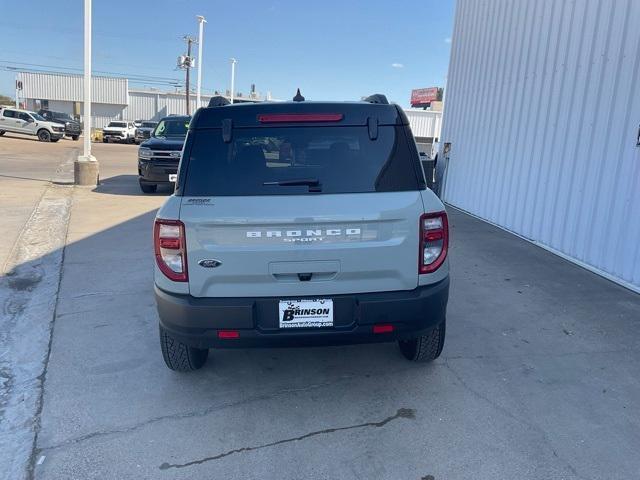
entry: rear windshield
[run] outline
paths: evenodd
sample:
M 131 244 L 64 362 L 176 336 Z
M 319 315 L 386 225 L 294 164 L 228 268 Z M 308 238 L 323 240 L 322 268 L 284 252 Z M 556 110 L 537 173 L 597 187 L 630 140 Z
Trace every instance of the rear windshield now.
M 419 190 L 411 149 L 401 127 L 388 126 L 380 127 L 377 140 L 370 140 L 367 127 L 322 127 L 234 128 L 231 142 L 224 143 L 220 129 L 196 130 L 192 132 L 193 137 L 183 194 L 189 196 L 239 196 L 326 193 L 354 193 Z
M 108 126 L 109 127 L 118 127 L 122 128 L 126 127 L 126 123 L 124 122 L 110 122 Z

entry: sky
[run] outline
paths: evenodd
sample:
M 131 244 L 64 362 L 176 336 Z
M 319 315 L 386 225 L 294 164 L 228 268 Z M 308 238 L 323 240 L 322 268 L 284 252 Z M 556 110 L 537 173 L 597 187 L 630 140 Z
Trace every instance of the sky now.
M 153 77 L 154 81 L 130 83 L 131 87 L 150 87 L 171 91 L 170 79 L 184 82 L 184 72 L 175 68 L 177 56 L 186 52 L 185 33 L 197 37 L 198 30 L 196 14 L 206 17 L 203 47 L 203 92 L 224 91 L 230 87 L 230 57 L 236 58 L 236 90 L 247 94 L 253 82 L 260 93 L 270 92 L 275 99 L 291 99 L 298 87 L 308 100 L 356 100 L 373 93 L 385 93 L 389 99 L 408 107 L 411 89 L 445 85 L 449 59 L 455 0 L 325 0 L 321 1 L 265 0 L 219 1 L 213 0 L 93 0 L 93 73 L 107 75 L 111 72 L 133 76 Z M 0 49 L 0 94 L 14 96 L 15 72 L 5 70 L 6 65 L 52 70 L 80 73 L 83 65 L 83 0 L 26 0 L 20 1 L 0 0 L 0 25 L 5 41 Z M 195 87 L 195 71 L 192 69 L 192 86 Z

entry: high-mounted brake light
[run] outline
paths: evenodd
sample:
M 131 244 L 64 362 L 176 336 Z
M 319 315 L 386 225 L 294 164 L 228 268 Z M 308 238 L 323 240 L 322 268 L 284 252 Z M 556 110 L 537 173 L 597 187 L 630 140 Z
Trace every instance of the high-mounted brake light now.
M 288 123 L 311 122 L 337 122 L 343 120 L 343 114 L 336 113 L 316 114 L 298 114 L 292 113 L 290 114 L 264 114 L 258 115 L 258 121 L 261 123 Z
M 154 247 L 156 260 L 158 267 L 165 276 L 173 281 L 180 282 L 184 282 L 188 281 L 185 229 L 183 223 L 178 220 L 170 220 L 156 219 L 154 226 Z
M 431 273 L 437 270 L 444 262 L 446 258 L 448 250 L 448 221 L 446 212 L 442 212 L 425 214 L 420 217 L 419 272 L 421 274 Z

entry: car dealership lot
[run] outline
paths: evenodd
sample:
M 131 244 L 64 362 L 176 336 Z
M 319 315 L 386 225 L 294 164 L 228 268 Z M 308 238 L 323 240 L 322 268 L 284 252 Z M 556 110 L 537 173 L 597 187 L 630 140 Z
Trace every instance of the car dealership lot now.
M 160 356 L 153 294 L 151 227 L 155 213 L 168 192 L 144 196 L 137 186 L 135 145 L 97 144 L 93 151 L 100 161 L 102 185 L 94 189 L 57 186 L 73 190 L 37 438 L 34 454 L 29 460 L 36 479 L 108 478 L 436 478 L 634 478 L 640 468 L 635 452 L 640 448 L 640 379 L 640 297 L 501 230 L 452 209 L 451 287 L 447 340 L 442 357 L 430 365 L 410 365 L 398 354 L 396 344 L 332 347 L 213 351 L 203 370 L 185 376 L 167 370 Z M 26 193 L 21 218 L 26 222 L 48 179 L 65 175 L 76 143 L 64 140 L 54 145 L 1 137 L 2 181 L 6 191 Z M 10 229 L 14 244 L 22 227 L 17 216 Z M 5 215 L 15 208 L 3 202 L 0 208 Z

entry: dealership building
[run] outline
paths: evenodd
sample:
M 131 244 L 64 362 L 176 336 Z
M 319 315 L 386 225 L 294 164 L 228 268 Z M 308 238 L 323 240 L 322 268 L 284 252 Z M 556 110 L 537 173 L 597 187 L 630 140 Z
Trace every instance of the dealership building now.
M 92 124 L 94 128 L 102 128 L 113 120 L 156 120 L 171 114 L 186 114 L 186 102 L 185 93 L 131 88 L 126 78 L 92 76 Z M 28 110 L 37 111 L 41 109 L 64 112 L 74 116 L 82 117 L 83 95 L 83 77 L 79 75 L 20 72 L 16 80 L 21 83 L 20 100 Z M 406 112 L 420 149 L 429 153 L 432 141 L 440 136 L 442 112 L 407 108 Z M 260 101 L 271 100 L 269 93 L 265 98 L 252 91 L 248 96 L 235 97 L 234 102 Z M 197 108 L 195 94 L 190 95 L 190 109 L 193 113 Z M 212 95 L 201 95 L 201 106 L 206 106 Z
M 441 195 L 448 204 L 495 224 L 565 258 L 633 290 L 640 291 L 640 28 L 640 2 L 581 2 L 512 0 L 498 1 L 457 0 L 441 142 L 439 174 L 442 178 Z
M 157 120 L 170 114 L 186 114 L 186 100 L 184 92 L 171 92 L 155 90 L 130 88 L 128 78 L 92 76 L 92 125 L 96 128 L 103 128 L 112 120 Z M 20 99 L 28 110 L 48 109 L 54 111 L 58 111 L 81 117 L 83 105 L 83 79 L 81 75 L 19 72 L 16 80 L 21 84 Z M 265 100 L 257 94 L 253 93 L 248 96 L 235 97 L 234 102 L 255 101 Z M 195 94 L 190 95 L 190 109 L 193 113 L 197 108 Z M 201 106 L 206 106 L 212 96 L 202 94 L 201 99 Z

